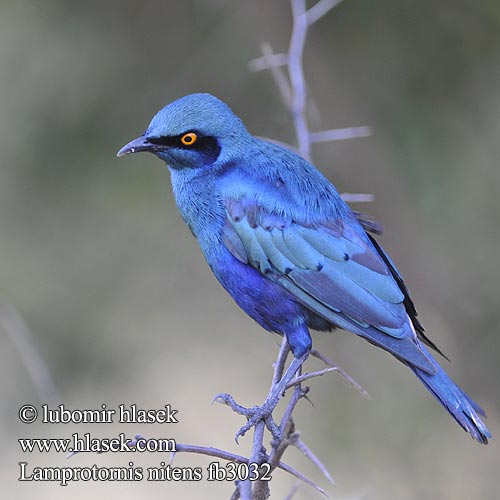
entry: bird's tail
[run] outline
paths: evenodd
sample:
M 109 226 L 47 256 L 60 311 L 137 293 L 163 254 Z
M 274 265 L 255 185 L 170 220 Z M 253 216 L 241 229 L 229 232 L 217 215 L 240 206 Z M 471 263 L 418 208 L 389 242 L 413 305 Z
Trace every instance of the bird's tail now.
M 409 365 L 412 370 L 434 396 L 460 425 L 466 432 L 470 433 L 474 439 L 483 444 L 487 444 L 491 434 L 481 418 L 486 416 L 484 410 L 467 395 L 446 373 L 433 358 L 425 347 L 421 345 L 421 348 L 432 362 L 436 369 L 436 373 L 430 374 L 416 367 Z

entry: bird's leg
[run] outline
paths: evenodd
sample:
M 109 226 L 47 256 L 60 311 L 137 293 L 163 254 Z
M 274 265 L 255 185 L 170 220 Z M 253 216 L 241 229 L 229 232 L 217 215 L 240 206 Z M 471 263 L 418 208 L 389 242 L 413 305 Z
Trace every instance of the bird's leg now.
M 250 408 L 246 408 L 236 403 L 230 394 L 220 394 L 214 397 L 214 401 L 228 405 L 237 413 L 246 417 L 249 421 L 236 433 L 235 440 L 238 442 L 239 437 L 245 435 L 246 432 L 256 425 L 259 421 L 264 420 L 267 427 L 275 439 L 280 438 L 280 433 L 279 428 L 274 421 L 272 417 L 272 413 L 286 390 L 289 384 L 308 356 L 308 352 L 302 356 L 297 358 L 294 357 L 290 365 L 283 376 L 273 388 L 263 404 L 260 406 L 255 406 Z

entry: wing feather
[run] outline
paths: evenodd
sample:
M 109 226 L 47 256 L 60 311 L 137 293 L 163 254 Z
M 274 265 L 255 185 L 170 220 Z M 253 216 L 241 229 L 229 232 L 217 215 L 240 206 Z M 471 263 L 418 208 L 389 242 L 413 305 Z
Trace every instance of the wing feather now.
M 255 234 L 262 248 L 271 264 L 277 269 L 279 273 L 286 274 L 292 270 L 296 266 L 282 254 L 276 246 L 273 241 L 270 231 L 266 230 L 261 227 L 257 227 L 255 230 Z
M 334 324 L 346 330 L 351 331 L 365 338 L 372 343 L 387 350 L 400 359 L 404 360 L 428 373 L 433 374 L 436 370 L 431 362 L 417 346 L 411 337 L 395 338 L 386 334 L 374 327 L 370 326 L 365 328 L 361 327 L 352 320 L 340 314 L 333 311 L 331 307 L 328 307 L 317 301 L 301 288 L 296 285 L 286 277 L 280 277 L 279 282 L 302 303 L 311 308 L 319 315 L 330 321 Z
M 406 288 L 402 288 L 386 257 L 374 246 L 360 227 L 360 232 L 356 232 L 356 227 L 337 221 L 330 221 L 309 225 L 286 219 L 252 202 L 230 200 L 226 205 L 228 218 L 223 231 L 223 240 L 230 252 L 239 260 L 247 263 L 284 287 L 304 306 L 333 324 L 351 331 L 384 348 L 400 358 L 432 374 L 435 368 L 415 342 L 416 335 L 405 307 L 408 297 Z
M 284 234 L 285 230 L 281 230 L 277 228 L 273 228 L 271 232 L 272 241 L 278 251 L 297 267 L 304 269 L 308 267 L 299 260 L 299 259 L 295 257 L 288 247 L 284 238 Z
M 291 254 L 308 269 L 313 270 L 321 270 L 324 266 L 325 259 L 323 255 L 309 243 L 301 237 L 295 227 L 296 223 L 287 227 L 283 232 L 283 238 L 286 245 Z

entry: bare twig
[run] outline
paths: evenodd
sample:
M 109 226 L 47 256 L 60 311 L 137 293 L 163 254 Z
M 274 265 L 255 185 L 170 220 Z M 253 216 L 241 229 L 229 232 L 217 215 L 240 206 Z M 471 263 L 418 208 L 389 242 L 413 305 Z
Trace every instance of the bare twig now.
M 324 16 L 332 9 L 338 5 L 342 0 L 320 0 L 312 7 L 307 11 L 307 21 L 308 27 L 314 23 Z
M 310 159 L 310 153 L 311 145 L 305 111 L 306 107 L 306 88 L 302 61 L 308 25 L 307 22 L 305 0 L 291 0 L 292 13 L 293 17 L 293 26 L 288 55 L 288 66 L 289 74 L 292 90 L 292 98 L 291 107 L 292 117 L 298 142 L 298 148 L 301 155 L 306 159 Z
M 240 494 L 242 500 L 257 500 L 266 499 L 270 496 L 269 485 L 264 481 L 257 481 L 253 486 L 253 494 L 252 491 L 252 483 L 248 480 L 239 482 L 238 487 Z M 263 443 L 265 427 L 265 423 L 261 421 L 255 427 L 253 440 L 252 455 L 250 459 L 250 463 L 262 463 L 270 460 L 265 451 Z M 290 350 L 288 343 L 284 335 L 282 341 L 277 359 L 274 365 L 274 370 L 273 377 L 269 393 L 270 394 L 281 379 L 283 375 L 287 358 L 289 354 Z
M 327 373 L 333 372 L 334 371 L 338 371 L 337 368 L 331 367 L 329 367 L 322 370 L 313 372 L 306 373 L 298 377 L 293 380 L 288 384 L 287 389 L 300 384 L 305 381 L 316 377 L 319 377 Z
M 280 424 L 280 428 L 282 435 L 288 437 L 289 433 L 293 432 L 294 427 L 295 427 L 292 419 L 292 415 L 295 408 L 299 400 L 303 397 L 309 392 L 309 388 L 302 388 L 300 384 L 299 384 L 294 387 L 294 391 L 291 398 L 289 403 L 283 414 L 282 420 Z M 287 427 L 290 430 L 287 433 Z
M 356 127 L 352 127 L 336 129 L 327 130 L 316 132 L 310 134 L 310 139 L 312 143 L 317 143 L 335 141 L 346 140 L 365 137 L 371 136 L 373 132 L 372 128 L 368 126 L 360 126 Z
M 270 44 L 267 42 L 263 42 L 261 45 L 263 56 L 252 60 L 248 63 L 248 67 L 249 71 L 253 72 L 257 72 L 269 69 L 273 67 L 280 66 L 284 66 L 288 64 L 288 55 L 281 53 L 273 53 Z
M 249 458 L 217 448 L 186 444 L 176 442 L 176 451 L 172 453 L 170 463 L 172 463 L 174 458 L 177 453 L 193 453 L 217 458 L 231 462 L 242 464 L 250 464 Z M 320 493 L 329 498 L 326 492 L 312 481 L 306 476 L 285 463 L 280 461 L 276 464 L 276 468 L 278 468 L 297 478 L 302 482 L 310 486 Z M 139 439 L 146 439 L 138 433 L 133 440 L 126 441 L 130 447 L 134 447 Z M 67 455 L 68 459 L 81 452 L 75 451 Z
M 335 482 L 325 466 L 312 451 L 300 438 L 299 434 L 295 433 L 291 439 L 291 444 L 298 448 L 305 456 L 311 460 L 314 464 L 333 485 Z
M 249 463 L 249 459 L 240 455 L 235 454 L 213 447 L 207 447 L 176 443 L 176 453 L 182 452 L 200 454 L 214 457 L 233 462 L 247 464 Z M 322 494 L 328 497 L 325 491 L 304 475 L 288 465 L 280 461 L 277 465 L 278 468 L 292 475 L 301 481 L 309 485 Z M 135 439 L 139 439 L 142 437 L 138 435 Z
M 52 375 L 47 365 L 40 354 L 36 346 L 29 328 L 17 310 L 10 304 L 3 300 L 0 300 L 0 327 L 8 334 L 15 346 L 18 354 L 24 366 L 28 373 L 41 401 L 55 405 L 60 403 L 61 399 L 56 388 Z
M 277 360 L 274 366 L 274 372 L 272 384 L 271 389 L 273 389 L 283 376 L 286 360 L 290 352 L 290 348 L 285 336 L 283 336 L 281 345 Z
M 341 368 L 336 366 L 330 359 L 317 350 L 313 349 L 310 354 L 320 360 L 328 366 L 332 368 L 336 371 L 354 388 L 364 396 L 368 399 L 371 399 L 369 393 L 357 382 Z
M 305 0 L 290 0 L 293 20 L 293 27 L 287 54 L 275 53 L 268 42 L 261 44 L 262 57 L 255 59 L 249 63 L 250 71 L 259 71 L 269 69 L 285 105 L 290 112 L 295 130 L 298 154 L 309 160 L 311 156 L 311 150 L 314 143 L 365 137 L 371 134 L 371 129 L 365 126 L 310 132 L 307 118 L 308 102 L 314 104 L 314 100 L 308 96 L 303 66 L 303 53 L 309 27 L 320 19 L 342 0 L 320 0 L 307 11 Z M 293 387 L 293 392 L 283 413 L 278 430 L 272 417 L 265 421 L 261 420 L 254 427 L 252 451 L 249 461 L 259 463 L 267 462 L 272 470 L 282 467 L 281 457 L 290 445 L 294 445 L 310 459 L 329 481 L 334 482 L 326 468 L 313 452 L 304 443 L 296 432 L 292 414 L 299 400 L 307 397 L 308 388 L 301 385 L 304 381 L 335 371 L 341 375 L 362 394 L 367 396 L 367 392 L 343 370 L 337 367 L 327 358 L 315 350 L 311 353 L 324 362 L 328 368 L 303 375 L 300 369 L 285 390 Z M 236 500 L 266 500 L 270 495 L 268 482 L 259 480 L 252 483 L 248 481 L 239 481 L 231 499 Z M 286 359 L 291 351 L 284 336 L 274 368 L 273 378 L 268 398 L 272 395 L 285 372 Z M 236 413 L 249 415 L 230 395 L 221 394 L 215 400 L 228 404 Z M 371 195 L 346 193 L 342 196 L 344 200 L 351 202 L 365 202 L 374 199 Z M 268 455 L 263 443 L 266 427 L 272 431 L 274 437 Z M 307 480 L 306 482 L 320 492 L 319 486 Z M 365 220 L 365 224 L 376 229 L 376 224 Z M 286 147 L 294 151 L 294 146 L 281 143 Z M 288 495 L 289 499 L 295 492 L 296 488 Z M 360 223 L 364 218 L 359 213 Z
M 276 58 L 271 45 L 267 42 L 263 42 L 261 45 L 261 49 L 263 56 L 261 59 L 266 66 L 270 71 L 276 85 L 280 92 L 284 104 L 288 109 L 291 105 L 292 99 L 292 91 L 286 75 L 280 64 L 276 64 Z M 286 64 L 288 64 L 288 55 L 286 55 Z
M 269 486 L 267 481 L 257 480 L 254 485 L 254 490 L 252 496 L 252 482 L 249 480 L 239 482 L 240 494 L 242 500 L 266 500 L 270 495 Z M 249 461 L 249 463 L 256 463 L 260 465 L 268 459 L 263 443 L 265 428 L 265 421 L 261 421 L 255 426 L 252 451 Z
M 295 494 L 300 488 L 301 484 L 298 482 L 296 483 L 295 483 L 290 491 L 284 499 L 285 500 L 291 500 Z
M 262 57 L 252 60 L 249 64 L 250 71 L 261 71 L 269 68 L 285 104 L 291 113 L 298 145 L 298 153 L 308 160 L 311 158 L 311 147 L 313 143 L 351 139 L 370 136 L 372 132 L 372 128 L 365 126 L 326 130 L 317 132 L 310 132 L 307 120 L 308 102 L 307 88 L 303 68 L 303 53 L 308 30 L 310 26 L 323 17 L 332 9 L 338 5 L 342 0 L 320 0 L 307 11 L 305 0 L 291 0 L 293 23 L 292 33 L 288 53 L 274 53 L 270 45 L 266 42 L 261 45 Z M 283 69 L 286 65 L 288 69 L 288 80 Z M 317 111 L 314 101 L 309 99 L 314 105 L 313 110 Z
M 343 200 L 349 203 L 360 203 L 373 202 L 375 198 L 372 194 L 362 193 L 342 193 L 341 196 Z

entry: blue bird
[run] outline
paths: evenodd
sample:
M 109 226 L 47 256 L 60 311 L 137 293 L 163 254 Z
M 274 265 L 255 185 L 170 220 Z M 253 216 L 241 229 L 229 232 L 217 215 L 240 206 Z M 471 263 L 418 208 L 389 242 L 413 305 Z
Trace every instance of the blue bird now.
M 486 417 L 483 409 L 455 384 L 433 357 L 427 347 L 438 349 L 426 336 L 402 277 L 393 262 L 339 195 L 334 186 L 308 161 L 280 146 L 252 136 L 241 121 L 226 104 L 210 94 L 199 93 L 185 96 L 166 106 L 155 115 L 145 133 L 122 148 L 117 156 L 144 151 L 153 153 L 167 164 L 178 210 L 196 238 L 207 261 L 217 279 L 240 307 L 266 330 L 285 335 L 295 358 L 271 396 L 240 431 L 239 436 L 273 410 L 289 382 L 309 354 L 312 344 L 309 329 L 323 331 L 339 328 L 352 332 L 389 352 L 412 370 L 425 386 L 459 424 L 478 442 L 486 444 L 491 435 L 480 416 Z

